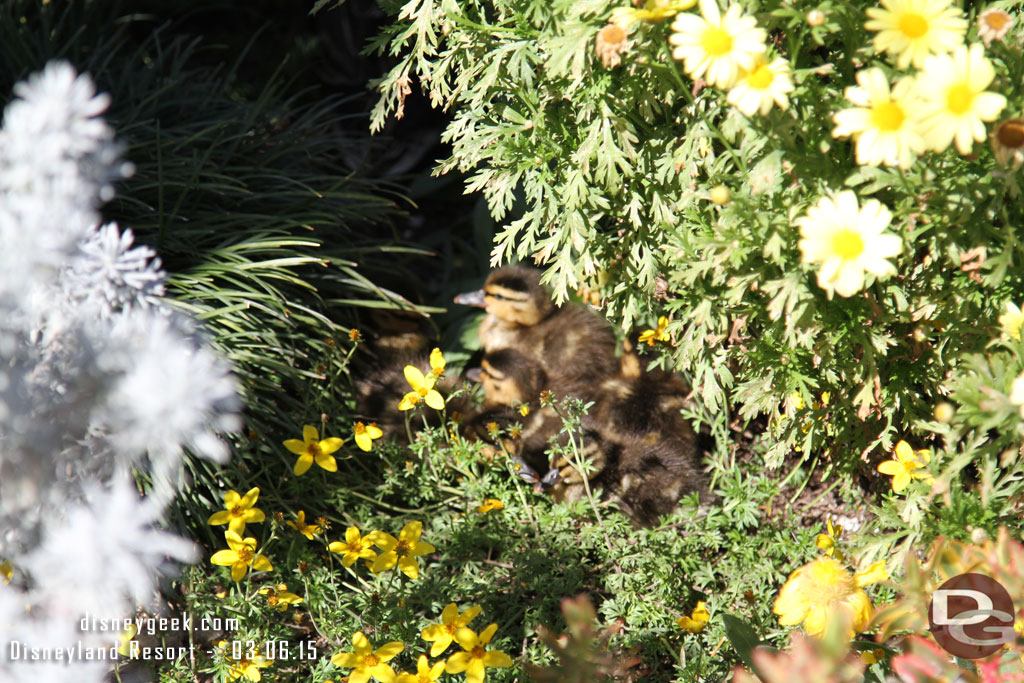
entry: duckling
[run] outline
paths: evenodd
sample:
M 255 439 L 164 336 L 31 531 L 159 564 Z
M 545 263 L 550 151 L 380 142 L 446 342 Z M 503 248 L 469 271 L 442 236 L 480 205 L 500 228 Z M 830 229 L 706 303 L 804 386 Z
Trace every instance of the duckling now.
M 623 511 L 638 525 L 654 525 L 659 515 L 670 512 L 684 493 L 705 488 L 704 476 L 699 467 L 697 440 L 690 426 L 680 413 L 687 387 L 672 374 L 642 372 L 637 376 L 616 375 L 599 384 L 599 399 L 588 415 L 584 416 L 575 440 L 583 445 L 582 455 L 595 469 L 589 477 L 590 487 L 603 489 L 605 496 L 618 502 Z M 513 350 L 506 349 L 486 354 L 482 362 L 481 375 L 487 409 L 471 422 L 485 425 L 484 419 L 503 426 L 513 423 L 519 412 L 513 409 L 519 403 L 531 404 L 519 438 L 506 446 L 535 472 L 548 472 L 545 476 L 532 475 L 544 489 L 547 483 L 554 499 L 572 502 L 586 495 L 582 475 L 563 457 L 548 465 L 544 451 L 556 435 L 563 446 L 569 439 L 562 429 L 562 421 L 553 408 L 539 406 L 538 398 L 545 374 L 537 362 Z
M 566 394 L 565 387 L 570 386 L 576 391 L 586 394 L 589 388 L 617 371 L 618 363 L 615 353 L 615 336 L 608 322 L 590 308 L 577 304 L 555 307 L 548 292 L 540 283 L 540 271 L 522 266 L 506 266 L 492 272 L 481 290 L 460 295 L 455 298 L 455 302 L 486 308 L 487 314 L 479 328 L 478 335 L 485 353 L 509 347 L 540 364 L 557 394 Z

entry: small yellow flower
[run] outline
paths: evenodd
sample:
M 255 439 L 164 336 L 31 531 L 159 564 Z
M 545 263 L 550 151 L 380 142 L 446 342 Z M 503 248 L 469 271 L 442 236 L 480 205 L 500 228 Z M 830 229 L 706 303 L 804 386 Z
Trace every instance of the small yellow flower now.
M 979 36 L 986 47 L 990 46 L 992 42 L 1001 41 L 1005 36 L 1012 26 L 1014 22 L 1014 18 L 1004 10 L 996 8 L 989 8 L 981 13 L 978 17 Z
M 268 605 L 280 611 L 286 610 L 288 606 L 303 602 L 303 598 L 287 590 L 287 585 L 283 583 L 279 583 L 274 588 L 263 588 L 259 590 L 259 594 L 267 596 Z
M 214 513 L 208 520 L 208 525 L 217 525 L 228 524 L 228 529 L 240 535 L 244 532 L 247 523 L 261 522 L 265 520 L 264 512 L 254 507 L 261 489 L 254 487 L 243 496 L 233 490 L 229 490 L 224 497 L 225 510 Z
M 658 22 L 672 17 L 679 13 L 692 7 L 696 4 L 696 0 L 647 0 L 641 8 L 625 7 L 620 7 L 613 10 L 610 21 L 625 29 L 633 24 L 641 21 L 652 22 Z
M 354 651 L 332 654 L 331 661 L 335 666 L 354 669 L 348 676 L 349 683 L 367 683 L 371 677 L 382 683 L 396 683 L 397 676 L 392 667 L 386 663 L 403 651 L 404 645 L 400 642 L 395 641 L 389 642 L 375 651 L 366 637 L 360 630 L 353 635 L 352 642 Z
M 766 32 L 757 26 L 756 20 L 750 16 L 743 16 L 741 4 L 735 3 L 730 5 L 723 17 L 716 0 L 700 0 L 701 16 L 688 13 L 677 15 L 672 25 L 672 34 L 669 38 L 673 58 L 684 62 L 684 69 L 691 78 L 703 78 L 711 85 L 727 90 L 736 83 L 741 69 L 749 71 L 754 68 L 757 56 L 765 52 Z
M 138 626 L 132 623 L 119 635 L 117 653 L 123 657 L 129 657 L 136 658 L 138 654 L 132 655 L 131 643 L 138 633 Z
M 650 329 L 644 330 L 639 336 L 638 343 L 646 343 L 650 346 L 654 346 L 656 342 L 670 342 L 670 337 L 666 330 L 668 323 L 668 318 L 664 316 L 659 316 L 657 329 Z
M 1017 171 L 1024 163 L 1024 118 L 1013 118 L 1002 121 L 990 135 L 990 142 L 996 162 L 1002 166 Z
M 349 567 L 359 559 L 375 559 L 377 554 L 371 547 L 374 543 L 376 536 L 379 532 L 372 532 L 363 537 L 358 527 L 348 527 L 345 536 L 345 542 L 336 541 L 329 544 L 328 550 L 343 555 L 342 562 L 343 566 Z
M 225 534 L 225 538 L 230 548 L 217 551 L 211 558 L 211 563 L 222 566 L 231 566 L 231 579 L 237 582 L 243 578 L 250 568 L 265 571 L 272 571 L 273 567 L 268 559 L 263 555 L 256 552 L 257 543 L 255 538 L 249 537 L 243 539 L 235 532 L 229 529 Z
M 376 423 L 371 423 L 367 425 L 362 422 L 356 422 L 354 427 L 355 441 L 358 447 L 362 450 L 368 452 L 372 449 L 373 440 L 383 437 L 383 433 Z
M 296 516 L 296 521 L 287 520 L 285 523 L 295 529 L 309 540 L 314 540 L 314 536 L 320 534 L 322 530 L 321 526 L 314 524 L 307 525 L 305 521 L 305 511 L 299 510 Z
M 10 583 L 13 577 L 14 572 L 14 568 L 12 563 L 6 560 L 0 560 L 0 577 L 5 585 Z
M 874 39 L 874 49 L 880 53 L 885 52 L 896 56 L 898 69 L 905 69 L 912 64 L 916 68 L 921 68 L 928 56 L 952 51 L 962 44 L 967 27 L 967 21 L 959 8 L 952 6 L 950 0 L 881 0 L 882 8 L 870 8 L 866 11 L 870 20 L 865 23 L 865 29 L 878 32 Z
M 486 513 L 491 511 L 503 509 L 505 506 L 500 500 L 491 498 L 493 499 L 486 499 L 484 503 L 476 508 L 478 513 Z
M 885 652 L 883 649 L 877 648 L 873 650 L 865 650 L 860 652 L 860 657 L 862 661 L 869 666 L 873 665 L 884 657 Z
M 439 410 L 444 408 L 444 398 L 433 388 L 437 378 L 432 371 L 425 377 L 419 369 L 408 364 L 404 369 L 404 376 L 412 388 L 403 398 L 398 407 L 402 411 L 413 409 L 422 399 L 429 407 Z
M 391 569 L 397 564 L 399 568 L 405 575 L 414 580 L 418 578 L 419 565 L 415 557 L 435 552 L 435 547 L 420 540 L 422 529 L 422 522 L 414 521 L 406 524 L 401 531 L 398 539 L 384 532 L 377 532 L 372 542 L 382 551 L 375 561 L 370 571 L 375 574 Z
M 831 296 L 834 291 L 844 297 L 852 296 L 865 286 L 865 272 L 881 277 L 895 273 L 895 268 L 887 259 L 900 253 L 903 245 L 899 237 L 886 231 L 893 214 L 875 199 L 868 200 L 861 208 L 853 191 L 847 190 L 838 194 L 835 198 L 823 197 L 816 205 L 809 208 L 806 215 L 794 221 L 800 229 L 801 239 L 799 245 L 805 263 L 822 263 L 817 275 L 817 284 Z
M 892 485 L 892 490 L 897 493 L 905 489 L 913 479 L 932 480 L 932 475 L 926 472 L 916 472 L 930 462 L 930 450 L 926 449 L 919 450 L 915 453 L 907 442 L 901 440 L 896 445 L 894 452 L 894 459 L 880 463 L 877 468 L 880 473 L 893 476 Z
M 869 598 L 861 588 L 865 585 L 888 579 L 882 562 L 873 564 L 866 571 L 851 575 L 841 562 L 831 557 L 823 556 L 792 572 L 782 589 L 773 606 L 774 613 L 780 617 L 779 623 L 784 626 L 803 623 L 807 634 L 818 637 L 826 632 L 832 619 L 842 618 L 847 622 L 848 637 L 852 638 L 855 632 L 862 632 L 870 622 L 872 607 Z
M 444 373 L 446 365 L 446 361 L 440 349 L 435 347 L 430 354 L 429 361 L 431 368 L 429 374 L 433 376 L 436 379 L 441 377 Z
M 245 657 L 238 659 L 231 658 L 232 663 L 227 671 L 228 681 L 233 681 L 243 677 L 250 682 L 257 682 L 261 680 L 261 674 L 260 669 L 268 667 L 272 665 L 272 661 L 262 656 L 256 655 L 251 660 Z
M 452 644 L 459 629 L 468 625 L 483 609 L 479 606 L 470 606 L 461 615 L 455 602 L 449 604 L 443 609 L 441 623 L 428 626 L 422 630 L 421 636 L 425 641 L 433 643 L 429 655 L 435 657 L 441 654 Z
M 350 341 L 355 342 L 361 342 L 363 339 L 362 333 L 357 329 L 354 328 L 350 330 L 349 335 Z
M 1021 331 L 1024 326 L 1024 314 L 1019 307 L 1011 302 L 1006 302 L 1005 307 L 1005 311 L 999 318 L 999 322 L 1003 334 L 1015 341 L 1021 341 Z
M 684 616 L 677 620 L 677 624 L 682 628 L 694 634 L 702 632 L 709 620 L 710 616 L 704 601 L 699 601 L 690 616 Z
M 471 629 L 463 627 L 456 632 L 455 639 L 465 651 L 453 654 L 446 661 L 446 672 L 454 674 L 466 672 L 466 683 L 482 683 L 486 678 L 486 668 L 505 668 L 513 666 L 513 660 L 505 653 L 495 650 L 486 650 L 486 646 L 492 638 L 497 629 L 497 623 L 492 623 L 478 635 Z
M 844 556 L 837 546 L 837 542 L 841 538 L 843 531 L 843 527 L 838 524 L 834 525 L 831 517 L 827 519 L 827 530 L 825 534 L 819 534 L 816 539 L 816 547 L 824 551 L 824 555 L 831 557 L 835 557 L 841 561 L 844 560 Z
M 882 164 L 908 169 L 917 156 L 926 152 L 925 143 L 920 133 L 921 119 L 914 79 L 910 77 L 901 78 L 891 90 L 888 79 L 879 67 L 860 70 L 856 76 L 858 87 L 846 87 L 845 96 L 855 107 L 842 110 L 833 116 L 836 126 L 832 133 L 833 137 L 852 137 L 856 143 L 857 164 L 875 166 Z
M 431 666 L 426 655 L 420 655 L 417 662 L 417 673 L 413 674 L 403 672 L 398 674 L 396 683 L 433 683 L 439 680 L 440 675 L 445 672 L 445 661 L 438 661 Z
M 629 50 L 630 45 L 627 28 L 616 23 L 608 23 L 598 31 L 595 37 L 595 51 L 605 68 L 613 68 L 621 63 L 621 56 Z
M 982 142 L 986 135 L 984 122 L 994 121 L 1008 102 L 1004 95 L 986 90 L 995 78 L 995 70 L 991 62 L 984 55 L 983 47 L 976 43 L 969 46 L 960 46 L 952 54 L 929 57 L 925 62 L 923 71 L 918 75 L 917 89 L 921 99 L 922 135 L 927 146 L 937 152 L 943 152 L 953 141 L 961 155 L 969 154 L 975 141 Z
M 784 111 L 789 105 L 788 94 L 794 90 L 789 62 L 780 57 L 769 62 L 763 54 L 758 54 L 750 69 L 741 69 L 736 83 L 728 93 L 727 101 L 748 117 L 758 114 L 766 116 L 774 104 Z
M 333 472 L 337 471 L 336 459 L 331 454 L 339 450 L 344 443 L 343 439 L 332 437 L 320 441 L 318 431 L 313 425 L 304 425 L 303 430 L 303 440 L 291 439 L 284 441 L 283 445 L 292 453 L 300 456 L 294 467 L 294 474 L 300 476 L 310 469 L 314 462 L 326 471 Z
M 519 411 L 521 416 L 525 417 L 529 415 L 530 411 L 529 403 L 524 403 L 519 406 Z

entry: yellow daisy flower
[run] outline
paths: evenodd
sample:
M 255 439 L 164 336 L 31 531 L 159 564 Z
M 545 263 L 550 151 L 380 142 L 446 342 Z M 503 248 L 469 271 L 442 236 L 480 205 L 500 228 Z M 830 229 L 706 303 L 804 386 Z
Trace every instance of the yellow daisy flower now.
M 455 639 L 455 635 L 459 629 L 468 625 L 483 609 L 477 605 L 468 608 L 460 614 L 455 602 L 449 604 L 443 609 L 441 623 L 428 626 L 422 630 L 421 637 L 426 641 L 432 643 L 430 657 L 436 657 L 445 651 Z
M 479 513 L 483 514 L 491 511 L 504 509 L 505 506 L 499 499 L 486 499 L 484 503 L 476 508 Z
M 335 437 L 319 440 L 319 432 L 313 425 L 304 425 L 303 430 L 303 440 L 291 439 L 284 441 L 283 445 L 291 452 L 300 456 L 294 467 L 294 475 L 301 476 L 315 463 L 329 472 L 337 472 L 337 461 L 331 454 L 340 449 L 345 440 Z
M 843 531 L 843 527 L 839 524 L 834 525 L 831 516 L 827 520 L 826 534 L 819 534 L 816 538 L 816 547 L 824 551 L 824 555 L 831 557 L 836 557 L 840 560 L 844 559 L 843 555 L 837 546 L 837 542 L 841 538 Z
M 212 564 L 223 566 L 231 566 L 231 580 L 238 582 L 244 577 L 250 568 L 263 571 L 272 571 L 273 567 L 268 558 L 256 552 L 257 542 L 254 537 L 241 538 L 235 531 L 227 530 L 224 536 L 230 548 L 220 550 L 213 554 L 210 560 Z
M 364 537 L 357 527 L 348 527 L 345 536 L 345 542 L 336 541 L 329 544 L 328 551 L 343 554 L 342 562 L 343 566 L 349 567 L 359 559 L 376 559 L 377 554 L 371 547 L 376 539 L 376 534 L 381 532 L 371 532 Z
M 343 652 L 332 655 L 331 661 L 335 666 L 354 669 L 348 676 L 349 683 L 367 683 L 371 677 L 383 683 L 396 683 L 397 676 L 393 669 L 387 662 L 395 657 L 405 648 L 401 642 L 395 641 L 389 642 L 375 651 L 366 637 L 361 631 L 357 631 L 352 637 L 353 652 Z
M 495 650 L 485 650 L 486 646 L 492 638 L 497 629 L 497 624 L 493 623 L 478 635 L 471 629 L 463 627 L 456 632 L 455 639 L 464 650 L 450 656 L 446 663 L 446 672 L 454 674 L 466 672 L 466 683 L 482 683 L 486 678 L 486 667 L 497 668 L 505 668 L 513 666 L 513 660 L 505 653 Z
M 694 79 L 702 77 L 711 85 L 728 90 L 737 82 L 741 69 L 749 71 L 755 68 L 756 57 L 766 51 L 764 30 L 758 27 L 753 17 L 743 15 L 740 4 L 732 4 L 723 17 L 716 0 L 700 0 L 701 17 L 689 13 L 677 15 L 672 25 L 673 33 L 668 40 L 673 47 L 672 57 L 684 62 L 684 69 Z
M 404 369 L 405 378 L 412 388 L 403 398 L 398 407 L 402 411 L 409 410 L 416 406 L 422 399 L 429 407 L 439 410 L 444 408 L 444 398 L 433 388 L 437 378 L 431 370 L 425 377 L 419 369 L 408 364 Z
M 694 634 L 702 632 L 709 620 L 710 616 L 704 601 L 699 601 L 690 616 L 684 616 L 677 620 L 677 624 L 682 628 Z
M 303 602 L 303 598 L 293 593 L 289 592 L 285 583 L 280 583 L 273 587 L 259 589 L 259 593 L 266 596 L 269 606 L 280 611 L 286 610 L 288 606 Z
M 978 17 L 979 36 L 986 47 L 990 46 L 992 42 L 1001 41 L 1005 36 L 1012 26 L 1014 22 L 1014 17 L 1002 9 L 996 8 L 989 8 L 982 12 Z
M 1017 341 L 1021 341 L 1021 331 L 1024 326 L 1024 314 L 1019 307 L 1011 302 L 1006 302 L 1004 314 L 999 317 L 999 323 L 1004 334 L 1011 339 Z
M 900 253 L 903 245 L 897 236 L 884 231 L 891 221 L 891 213 L 875 199 L 868 200 L 861 208 L 854 192 L 848 190 L 839 193 L 834 199 L 825 197 L 808 209 L 807 214 L 795 221 L 802 238 L 799 243 L 804 263 L 822 263 L 817 275 L 817 283 L 831 298 L 833 291 L 844 297 L 850 297 L 864 287 L 865 272 L 881 277 L 893 274 L 896 270 L 887 259 Z
M 779 616 L 779 623 L 784 626 L 803 623 L 805 631 L 811 636 L 820 636 L 826 632 L 831 622 L 837 618 L 846 620 L 849 638 L 865 629 L 870 621 L 872 608 L 869 598 L 861 588 L 866 585 L 888 579 L 882 561 L 871 565 L 867 570 L 851 575 L 842 563 L 830 557 L 822 556 L 792 573 L 782 588 L 773 606 L 774 613 Z
M 1003 94 L 985 91 L 995 77 L 995 71 L 980 44 L 973 44 L 969 47 L 961 46 L 951 55 L 941 55 L 927 58 L 923 71 L 918 75 L 917 88 L 922 100 L 922 135 L 927 146 L 937 152 L 942 152 L 955 140 L 957 150 L 964 155 L 970 154 L 973 142 L 985 140 L 986 132 L 983 121 L 994 121 L 1007 103 Z
M 927 472 L 917 472 L 916 470 L 924 468 L 926 464 L 930 462 L 930 451 L 926 449 L 920 449 L 915 453 L 908 443 L 902 440 L 896 444 L 894 451 L 894 459 L 880 463 L 877 468 L 879 472 L 894 477 L 891 483 L 893 492 L 899 493 L 904 490 L 910 483 L 912 479 L 921 479 L 929 482 L 933 480 L 932 475 Z
M 655 22 L 664 20 L 692 7 L 696 4 L 696 0 L 646 0 L 643 6 L 638 8 L 630 7 L 620 7 L 613 10 L 610 21 L 615 24 L 625 29 L 640 21 Z
M 787 94 L 794 90 L 789 62 L 781 57 L 768 62 L 764 54 L 758 54 L 753 65 L 749 70 L 741 70 L 736 85 L 728 92 L 727 101 L 748 117 L 758 113 L 763 116 L 769 112 L 773 104 L 784 110 L 789 106 Z
M 305 512 L 301 510 L 297 513 L 295 521 L 288 520 L 285 523 L 303 535 L 309 540 L 314 540 L 314 536 L 319 534 L 322 530 L 320 526 L 313 524 L 307 525 L 305 521 Z
M 245 657 L 238 659 L 230 658 L 231 664 L 226 672 L 228 681 L 234 681 L 241 678 L 254 683 L 261 681 L 261 674 L 260 669 L 268 667 L 272 665 L 272 661 L 260 655 L 256 655 L 251 660 Z
M 897 68 L 905 69 L 912 64 L 916 68 L 921 68 L 929 55 L 951 52 L 963 43 L 968 24 L 960 9 L 953 6 L 950 0 L 881 0 L 882 8 L 870 8 L 866 10 L 869 20 L 865 24 L 866 29 L 878 32 L 874 39 L 874 47 L 877 53 L 885 52 L 896 57 Z
M 926 146 L 920 132 L 921 117 L 913 77 L 903 77 L 891 90 L 888 80 L 880 68 L 872 68 L 859 71 L 856 76 L 859 87 L 847 87 L 845 97 L 856 106 L 836 113 L 833 117 L 836 127 L 832 132 L 833 137 L 852 137 L 856 142 L 856 159 L 858 164 L 876 166 L 882 164 L 908 169 L 918 155 L 924 153 Z
M 445 661 L 439 661 L 431 666 L 426 655 L 420 655 L 417 662 L 417 673 L 413 674 L 404 672 L 398 674 L 396 683 L 433 683 L 439 680 L 445 669 Z
M 384 532 L 376 532 L 373 541 L 382 552 L 376 559 L 371 568 L 371 572 L 375 574 L 391 569 L 397 564 L 400 570 L 411 579 L 417 579 L 419 567 L 416 557 L 435 552 L 436 548 L 430 544 L 420 540 L 422 529 L 422 522 L 414 521 L 406 524 L 401 531 L 398 539 Z
M 354 426 L 355 442 L 360 449 L 367 452 L 371 451 L 373 440 L 383 437 L 383 431 L 374 423 L 367 425 L 362 422 L 356 422 Z
M 139 656 L 138 651 L 138 647 L 134 648 L 131 645 L 139 630 L 137 625 L 133 623 L 119 634 L 117 652 L 120 656 L 125 657 L 135 658 Z
M 260 491 L 259 487 L 254 487 L 243 496 L 236 491 L 230 489 L 224 496 L 224 501 L 225 510 L 214 513 L 208 520 L 208 525 L 216 525 L 227 524 L 229 529 L 240 535 L 244 532 L 246 524 L 265 521 L 265 513 L 254 507 Z
M 648 329 L 643 331 L 638 338 L 638 343 L 646 343 L 650 346 L 654 346 L 656 342 L 670 342 L 670 337 L 666 330 L 668 322 L 668 318 L 664 316 L 659 316 L 657 329 Z

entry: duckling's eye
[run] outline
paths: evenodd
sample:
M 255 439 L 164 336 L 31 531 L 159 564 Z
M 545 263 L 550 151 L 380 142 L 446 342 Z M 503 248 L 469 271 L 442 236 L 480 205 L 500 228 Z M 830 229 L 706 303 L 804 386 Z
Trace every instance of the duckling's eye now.
M 497 293 L 488 293 L 488 296 L 492 298 L 497 300 L 502 301 L 506 299 L 507 298 L 502 295 Z

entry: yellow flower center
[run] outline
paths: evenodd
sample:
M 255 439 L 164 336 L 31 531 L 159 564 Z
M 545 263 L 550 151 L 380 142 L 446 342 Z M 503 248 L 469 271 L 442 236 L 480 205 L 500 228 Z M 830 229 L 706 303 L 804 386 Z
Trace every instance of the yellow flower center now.
M 872 124 L 880 130 L 886 132 L 899 130 L 902 126 L 905 119 L 904 111 L 900 105 L 891 101 L 881 102 L 872 107 L 870 116 Z
M 481 659 L 485 656 L 485 651 L 483 646 L 478 644 L 479 645 L 475 646 L 471 652 L 471 657 L 474 659 Z
M 363 435 L 366 431 L 366 426 L 361 422 L 357 422 L 354 427 L 354 431 L 356 435 Z
M 602 40 L 608 44 L 617 45 L 623 42 L 626 38 L 626 33 L 622 28 L 614 24 L 609 24 L 600 30 Z
M 411 550 L 409 542 L 402 540 L 396 546 L 395 550 L 398 555 L 406 555 L 410 554 Z
M 310 442 L 307 446 L 307 453 L 310 455 L 315 457 L 321 454 L 320 446 L 316 441 Z
M 959 82 L 948 89 L 946 98 L 947 108 L 954 114 L 958 116 L 962 116 L 971 110 L 975 94 L 972 88 L 966 82 Z
M 837 560 L 823 557 L 809 565 L 806 576 L 807 581 L 805 594 L 813 599 L 815 603 L 827 605 L 837 603 L 852 594 L 856 588 L 854 579 Z
M 913 12 L 907 12 L 900 17 L 899 22 L 899 28 L 906 36 L 912 39 L 920 38 L 928 32 L 929 26 L 927 19 L 921 15 Z
M 767 90 L 771 85 L 774 79 L 774 73 L 766 64 L 758 67 L 747 75 L 747 82 L 751 88 L 761 90 Z M 659 332 L 663 330 L 663 326 L 659 325 Z
M 253 551 L 249 547 L 245 547 L 238 551 L 239 561 L 246 564 L 251 564 L 253 557 Z
M 1024 146 L 1024 120 L 1018 119 L 1013 119 L 1005 122 L 999 126 L 996 133 L 996 137 L 999 143 L 1004 147 L 1012 149 L 1018 149 Z
M 864 241 L 860 234 L 855 230 L 848 228 L 841 228 L 832 235 L 832 251 L 844 260 L 848 260 L 856 258 L 862 254 L 864 250 Z
M 718 27 L 713 27 L 704 32 L 701 44 L 705 51 L 712 57 L 721 57 L 727 55 L 732 51 L 733 45 L 733 37 L 725 30 Z
M 456 620 L 448 624 L 444 624 L 444 628 L 448 631 L 448 633 L 454 636 L 455 633 L 458 629 L 460 627 Z
M 986 14 L 983 18 L 986 25 L 991 29 L 998 32 L 1010 23 L 1011 17 L 1006 12 L 994 11 Z
M 273 606 L 277 605 L 278 601 L 278 597 L 276 595 L 272 594 L 267 596 L 269 606 Z
M 418 388 L 416 391 L 419 396 L 423 398 L 425 398 L 430 390 L 425 386 L 422 387 Z
M 374 654 L 371 653 L 365 656 L 363 660 L 363 667 L 367 668 L 371 668 L 377 666 L 380 662 L 379 658 Z
M 235 505 L 230 509 L 229 514 L 234 517 L 238 517 L 242 516 L 245 512 L 245 508 L 239 505 Z

